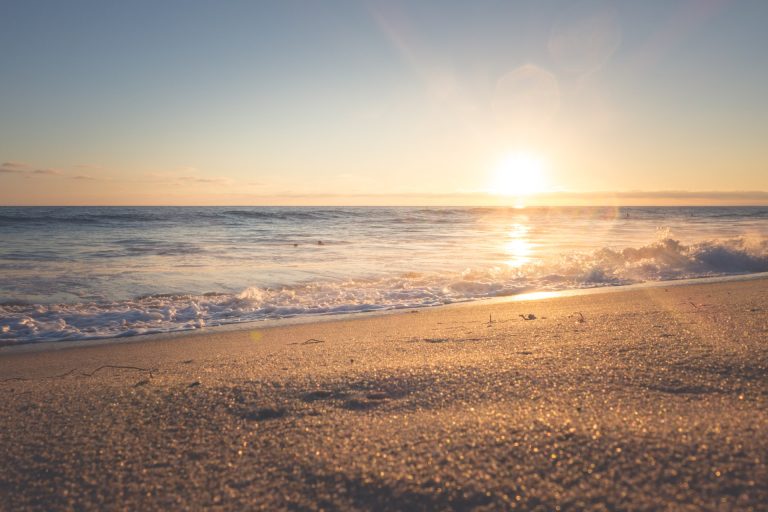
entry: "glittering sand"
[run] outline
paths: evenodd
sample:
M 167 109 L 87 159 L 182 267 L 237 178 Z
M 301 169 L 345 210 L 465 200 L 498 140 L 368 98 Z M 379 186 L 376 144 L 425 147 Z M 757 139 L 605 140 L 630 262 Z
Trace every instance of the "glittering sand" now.
M 738 282 L 662 287 L 524 302 L 482 303 L 391 315 L 278 327 L 150 338 L 95 346 L 26 352 L 6 348 L 0 351 L 0 504 L 2 510 L 111 509 L 390 509 L 395 510 L 500 509 L 765 510 L 768 494 L 768 279 Z

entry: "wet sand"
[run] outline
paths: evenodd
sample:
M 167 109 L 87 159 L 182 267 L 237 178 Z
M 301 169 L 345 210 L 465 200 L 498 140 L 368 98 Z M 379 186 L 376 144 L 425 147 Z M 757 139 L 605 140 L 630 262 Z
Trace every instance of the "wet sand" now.
M 442 509 L 606 510 L 766 510 L 768 490 L 768 279 L 738 282 L 662 287 L 524 302 L 485 303 L 317 323 L 136 339 L 123 343 L 29 352 L 0 349 L 0 504 L 2 510 L 335 509 L 435 510 Z

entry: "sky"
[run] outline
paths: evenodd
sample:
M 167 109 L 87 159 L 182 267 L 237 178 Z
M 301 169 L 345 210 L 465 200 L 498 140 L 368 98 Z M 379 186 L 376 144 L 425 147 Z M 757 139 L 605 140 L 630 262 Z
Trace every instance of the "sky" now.
M 507 204 L 524 198 L 527 203 L 584 204 L 768 204 L 768 55 L 768 2 L 761 0 L 588 0 L 474 1 L 430 0 L 266 1 L 133 0 L 129 2 L 8 0 L 0 1 L 0 205 L 287 204 Z

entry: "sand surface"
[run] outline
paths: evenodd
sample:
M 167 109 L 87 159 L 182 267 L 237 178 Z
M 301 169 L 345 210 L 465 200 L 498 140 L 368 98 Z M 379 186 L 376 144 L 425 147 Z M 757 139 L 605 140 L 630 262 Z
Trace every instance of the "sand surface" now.
M 601 510 L 767 510 L 768 494 L 768 280 L 655 288 L 526 302 L 486 303 L 340 321 L 137 340 L 124 343 L 23 353 L 0 352 L 0 509 L 9 510 L 335 509 L 428 510 L 450 509 Z

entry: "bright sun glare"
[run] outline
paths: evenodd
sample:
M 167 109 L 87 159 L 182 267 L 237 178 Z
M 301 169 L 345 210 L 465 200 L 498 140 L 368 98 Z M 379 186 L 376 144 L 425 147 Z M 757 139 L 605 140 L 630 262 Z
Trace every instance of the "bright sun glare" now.
M 534 195 L 545 191 L 547 184 L 545 163 L 540 157 L 527 153 L 513 153 L 506 156 L 495 168 L 491 177 L 489 192 L 496 195 L 513 196 L 517 197 Z

